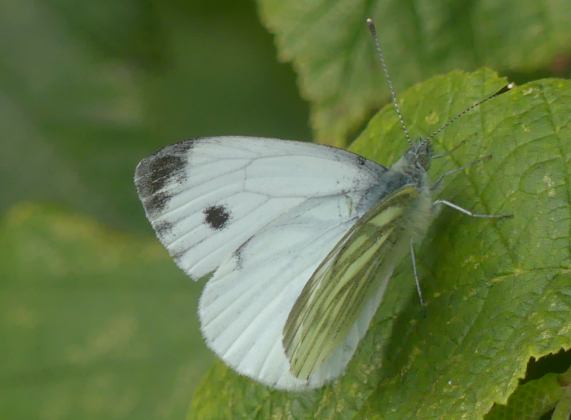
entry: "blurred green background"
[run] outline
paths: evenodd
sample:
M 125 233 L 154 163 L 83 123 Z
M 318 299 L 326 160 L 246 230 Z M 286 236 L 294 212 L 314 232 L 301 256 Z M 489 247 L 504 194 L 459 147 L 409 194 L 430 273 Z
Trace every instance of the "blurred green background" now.
M 190 137 L 236 134 L 311 140 L 309 104 L 301 99 L 292 65 L 279 63 L 273 38 L 261 24 L 256 4 L 250 1 L 106 0 L 95 2 L 64 0 L 5 0 L 0 2 L 0 125 L 2 129 L 0 163 L 0 341 L 0 417 L 12 419 L 108 419 L 185 418 L 193 391 L 212 359 L 201 338 L 195 309 L 201 288 L 179 272 L 152 234 L 132 185 L 133 169 L 139 160 L 160 147 Z M 300 10 L 280 12 L 281 2 L 260 1 L 265 23 L 277 33 L 281 58 L 295 59 L 305 97 L 327 111 L 321 121 L 319 112 L 311 114 L 318 134 L 326 132 L 321 125 L 354 108 L 351 96 L 367 92 L 366 104 L 335 132 L 356 131 L 374 103 L 381 104 L 386 98 L 379 73 L 362 84 L 358 76 L 351 80 L 315 77 L 310 58 L 336 38 L 341 28 L 326 19 L 316 31 L 292 24 Z M 489 56 L 469 55 L 457 35 L 463 23 L 452 18 L 465 15 L 455 2 L 439 2 L 439 8 L 421 7 L 419 24 L 425 32 L 435 34 L 454 23 L 446 37 L 427 38 L 423 51 L 415 48 L 419 41 L 400 25 L 411 20 L 409 10 L 400 10 L 396 2 L 380 2 L 394 5 L 376 12 L 391 17 L 384 35 L 395 70 L 395 83 L 400 89 L 435 73 L 456 68 L 472 68 L 506 59 L 505 50 L 497 49 Z M 521 82 L 545 75 L 569 75 L 569 49 L 561 51 L 563 23 L 552 19 L 550 50 L 527 66 L 506 64 L 504 72 Z M 350 63 L 367 56 L 368 68 L 378 72 L 369 44 L 364 43 L 356 56 L 334 48 L 322 50 Z M 344 22 L 352 12 L 361 25 L 362 12 L 348 3 L 332 2 L 350 11 L 328 15 Z M 511 15 L 506 31 L 520 26 L 533 29 L 533 12 L 523 20 Z M 504 31 L 502 8 L 493 6 L 485 9 L 496 27 Z M 561 21 L 570 15 L 567 0 L 552 8 Z M 337 92 L 335 101 L 314 94 L 313 85 Z M 457 51 L 443 57 L 447 42 L 457 42 Z M 483 42 L 481 48 L 497 44 L 494 39 Z M 505 2 L 506 10 L 520 10 Z M 448 16 L 435 24 L 434 16 Z
M 156 2 L 141 0 L 86 2 L 66 0 L 25 0 L 1 2 L 0 13 L 3 35 L 0 39 L 1 122 L 3 129 L 2 177 L 4 189 L 0 199 L 0 209 L 5 210 L 20 200 L 52 201 L 78 212 L 95 217 L 112 227 L 149 232 L 132 186 L 132 173 L 138 160 L 160 147 L 186 138 L 212 135 L 235 134 L 309 138 L 306 107 L 299 97 L 291 67 L 278 64 L 271 37 L 260 23 L 253 3 L 177 1 Z
M 254 2 L 158 1 L 139 0 L 83 2 L 68 0 L 0 1 L 0 119 L 1 135 L 0 175 L 2 190 L 0 197 L 0 418 L 12 419 L 184 418 L 194 388 L 212 360 L 198 329 L 196 306 L 201 288 L 177 269 L 154 237 L 137 198 L 131 179 L 136 163 L 156 149 L 182 139 L 210 135 L 239 134 L 309 139 L 306 104 L 300 99 L 291 67 L 277 62 L 271 35 L 261 26 Z

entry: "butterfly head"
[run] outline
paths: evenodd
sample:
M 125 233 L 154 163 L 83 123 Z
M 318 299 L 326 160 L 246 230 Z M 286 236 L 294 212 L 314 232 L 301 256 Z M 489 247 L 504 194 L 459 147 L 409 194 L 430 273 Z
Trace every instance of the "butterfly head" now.
M 429 169 L 432 157 L 432 146 L 430 140 L 425 138 L 420 138 L 418 141 L 414 142 L 405 154 L 405 158 L 408 164 L 413 168 L 419 171 L 425 172 Z

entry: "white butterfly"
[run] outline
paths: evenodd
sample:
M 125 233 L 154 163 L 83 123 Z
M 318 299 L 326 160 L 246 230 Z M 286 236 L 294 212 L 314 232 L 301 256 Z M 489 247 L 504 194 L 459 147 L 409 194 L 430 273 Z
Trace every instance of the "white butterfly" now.
M 278 389 L 300 390 L 318 387 L 338 377 L 348 364 L 380 303 L 391 273 L 415 242 L 420 240 L 430 223 L 434 207 L 427 175 L 432 155 L 430 138 L 413 142 L 403 157 L 389 169 L 350 152 L 327 146 L 285 140 L 245 137 L 215 137 L 187 141 L 167 147 L 140 162 L 136 170 L 135 183 L 147 216 L 161 241 L 180 268 L 195 280 L 210 274 L 200 300 L 199 313 L 202 332 L 209 347 L 235 371 Z M 434 203 L 448 205 L 466 213 L 471 213 L 443 199 Z

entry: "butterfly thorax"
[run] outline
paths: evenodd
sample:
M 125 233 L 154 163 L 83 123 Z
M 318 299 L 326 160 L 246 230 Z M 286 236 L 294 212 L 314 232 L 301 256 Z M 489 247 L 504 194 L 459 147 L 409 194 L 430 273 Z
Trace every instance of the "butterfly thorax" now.
M 432 204 L 431 191 L 427 172 L 430 167 L 432 156 L 432 148 L 430 140 L 421 138 L 411 145 L 402 158 L 390 168 L 390 172 L 397 173 L 401 176 L 403 187 L 406 185 L 413 185 L 418 191 L 418 196 L 410 204 L 407 217 L 410 237 L 418 241 L 423 236 L 432 216 Z
M 430 166 L 432 155 L 432 148 L 429 140 L 422 138 L 412 144 L 402 157 L 385 172 L 382 175 L 375 186 L 369 190 L 367 194 L 363 197 L 357 208 L 363 213 L 391 194 L 406 186 L 414 186 L 423 196 L 427 196 L 430 200 L 430 189 L 428 183 L 428 179 L 427 172 Z
M 430 141 L 427 139 L 420 138 L 419 140 L 412 144 L 401 159 L 394 164 L 390 169 L 401 173 L 420 188 L 426 181 L 426 173 L 430 167 L 432 155 L 432 147 Z

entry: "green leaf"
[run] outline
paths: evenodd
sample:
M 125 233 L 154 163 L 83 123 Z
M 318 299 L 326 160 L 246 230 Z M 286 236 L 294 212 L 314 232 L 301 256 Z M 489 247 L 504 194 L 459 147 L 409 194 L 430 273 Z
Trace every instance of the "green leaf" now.
M 387 61 L 398 90 L 431 76 L 458 68 L 473 69 L 483 65 L 490 65 L 505 72 L 516 73 L 535 72 L 549 67 L 557 55 L 569 53 L 571 10 L 568 0 L 543 1 L 493 0 L 404 2 L 396 0 L 374 0 L 344 1 L 336 0 L 304 1 L 258 0 L 264 24 L 276 35 L 276 41 L 281 59 L 292 62 L 299 76 L 299 83 L 302 94 L 311 104 L 311 121 L 318 141 L 336 145 L 346 144 L 349 133 L 359 127 L 388 94 L 365 23 L 365 18 L 370 17 L 377 22 Z
M 464 145 L 443 158 L 433 161 L 432 177 L 491 153 L 494 158 L 446 179 L 444 190 L 438 195 L 474 211 L 488 213 L 514 213 L 514 218 L 500 221 L 473 219 L 449 209 L 442 209 L 416 253 L 427 307 L 424 312 L 418 302 L 409 260 L 402 261 L 391 281 L 380 308 L 345 375 L 333 384 L 312 392 L 288 393 L 275 391 L 241 377 L 218 363 L 194 394 L 190 418 L 225 418 L 229 416 L 249 418 L 283 417 L 304 418 L 482 418 L 495 402 L 504 403 L 524 375 L 528 359 L 571 348 L 571 277 L 570 216 L 571 178 L 569 166 L 571 153 L 571 82 L 552 79 L 526 84 L 498 97 L 465 116 L 435 140 L 436 152 L 444 152 L 465 141 Z M 403 94 L 401 105 L 410 130 L 414 135 L 429 135 L 453 115 L 505 84 L 505 80 L 485 69 L 472 73 L 454 72 L 415 86 Z M 407 147 L 395 114 L 390 106 L 379 111 L 351 149 L 367 157 L 388 165 L 396 161 Z
M 549 373 L 538 379 L 533 380 L 519 386 L 516 390 L 510 397 L 506 405 L 495 405 L 485 418 L 487 420 L 533 420 L 538 419 L 554 410 L 558 403 L 565 399 L 566 395 L 571 389 L 570 384 L 564 384 L 562 380 L 565 376 L 553 373 Z
M 92 221 L 49 208 L 32 205 L 21 205 L 12 209 L 0 222 L 0 359 L 0 412 L 3 419 L 112 419 L 183 418 L 194 387 L 210 358 L 199 332 L 196 310 L 200 286 L 193 283 L 176 268 L 155 238 L 128 236 L 104 229 Z

